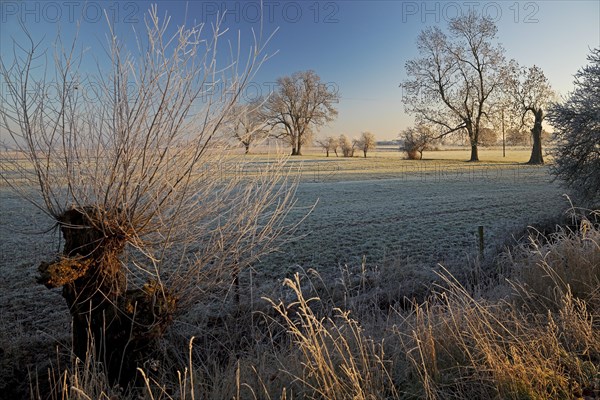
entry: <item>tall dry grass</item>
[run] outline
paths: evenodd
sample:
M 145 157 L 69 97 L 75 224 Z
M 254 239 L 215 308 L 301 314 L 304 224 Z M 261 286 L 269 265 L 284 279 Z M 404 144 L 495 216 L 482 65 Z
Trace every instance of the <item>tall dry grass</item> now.
M 55 399 L 121 398 L 182 399 L 580 399 L 600 399 L 600 305 L 599 301 L 600 229 L 588 219 L 581 219 L 573 229 L 562 228 L 550 235 L 538 234 L 503 255 L 500 267 L 510 275 L 505 284 L 488 288 L 487 294 L 475 293 L 442 268 L 427 300 L 417 304 L 386 297 L 382 308 L 380 287 L 389 287 L 389 276 L 366 268 L 342 269 L 336 282 L 308 271 L 285 280 L 282 288 L 264 301 L 251 302 L 242 296 L 241 303 L 219 303 L 218 318 L 205 320 L 196 326 L 188 325 L 177 334 L 161 363 L 170 363 L 170 373 L 157 374 L 150 368 L 142 371 L 145 385 L 127 394 L 107 387 L 98 363 L 74 364 L 58 375 Z M 192 341 L 188 339 L 194 332 L 201 334 Z M 494 292 L 506 293 L 498 301 Z
M 300 278 L 297 273 L 293 279 L 286 279 L 284 284 L 292 290 L 298 300 L 287 304 L 266 299 L 281 317 L 294 346 L 292 354 L 297 356 L 302 366 L 301 372 L 291 370 L 287 372 L 292 380 L 300 382 L 306 390 L 303 397 L 314 398 L 367 400 L 396 395 L 396 391 L 388 371 L 391 362 L 387 362 L 382 343 L 377 343 L 366 334 L 358 321 L 351 316 L 351 311 L 333 308 L 330 317 L 319 316 L 313 309 L 312 303 L 322 302 L 318 297 L 306 298 L 302 291 Z
M 586 396 L 593 398 L 600 396 L 600 325 L 598 318 L 600 313 L 599 293 L 600 283 L 600 230 L 587 219 L 582 219 L 575 230 L 560 228 L 554 235 L 531 237 L 529 243 L 518 246 L 506 256 L 512 276 L 508 283 L 513 290 L 511 295 L 499 301 L 491 302 L 483 298 L 476 298 L 448 273 L 440 274 L 442 282 L 429 300 L 415 308 L 413 316 L 406 319 L 408 325 L 398 329 L 406 354 L 418 376 L 420 384 L 420 395 L 429 399 L 478 398 L 529 399 L 568 399 Z

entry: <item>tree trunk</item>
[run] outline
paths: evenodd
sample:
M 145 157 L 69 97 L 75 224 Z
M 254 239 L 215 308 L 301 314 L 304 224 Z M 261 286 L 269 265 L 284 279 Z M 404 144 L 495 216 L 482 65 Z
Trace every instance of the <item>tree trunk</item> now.
M 367 152 L 365 149 L 364 154 L 364 158 L 367 158 Z
M 295 155 L 300 156 L 302 155 L 301 151 L 301 147 L 302 145 L 299 139 L 297 145 L 296 149 L 297 151 Z
M 475 143 L 471 143 L 471 156 L 469 161 L 472 162 L 477 162 L 479 161 L 478 154 L 478 146 L 476 142 Z
M 479 161 L 478 152 L 478 140 L 479 132 L 473 130 L 473 126 L 471 123 L 467 123 L 466 129 L 468 134 L 469 141 L 471 146 L 471 156 L 469 162 L 477 162 Z
M 326 149 L 326 157 L 329 157 L 329 149 Z
M 531 156 L 527 164 L 536 165 L 543 165 L 544 163 L 542 151 L 541 135 L 542 131 L 543 109 L 539 109 L 534 111 L 535 119 L 533 128 L 531 130 L 533 143 Z
M 52 263 L 42 262 L 39 268 L 40 275 L 37 281 L 49 288 L 63 287 L 62 293 L 70 310 L 73 326 L 73 352 L 80 360 L 86 360 L 91 349 L 97 362 L 103 362 L 110 382 L 125 387 L 136 379 L 137 371 L 155 347 L 156 340 L 170 323 L 175 310 L 175 299 L 167 294 L 158 282 L 149 282 L 140 289 L 126 290 L 127 283 L 120 258 L 124 251 L 126 242 L 124 236 L 114 232 L 109 233 L 100 230 L 101 221 L 114 220 L 120 211 L 109 213 L 99 207 L 87 207 L 68 210 L 58 217 L 65 243 L 62 255 Z
M 291 155 L 294 156 L 298 155 L 297 149 L 296 147 L 292 147 L 292 150 Z
M 248 143 L 249 144 L 244 144 L 245 148 L 245 154 L 249 154 L 250 144 Z

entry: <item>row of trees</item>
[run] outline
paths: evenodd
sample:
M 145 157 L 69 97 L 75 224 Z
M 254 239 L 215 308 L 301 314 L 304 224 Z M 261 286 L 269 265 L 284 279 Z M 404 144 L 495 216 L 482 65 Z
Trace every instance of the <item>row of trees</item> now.
M 408 159 L 422 159 L 422 155 L 423 151 L 433 149 L 438 143 L 442 143 L 439 133 L 436 133 L 431 125 L 421 123 L 407 128 L 400 132 L 398 137 L 400 144 L 399 150 L 407 153 Z M 534 146 L 533 135 L 525 130 L 521 130 L 517 128 L 510 128 L 505 132 L 504 143 L 511 146 Z M 500 134 L 491 128 L 485 127 L 480 130 L 478 146 L 494 146 L 500 144 Z M 542 128 L 541 136 L 541 143 L 547 143 L 550 139 L 550 133 Z
M 521 131 L 524 126 L 531 126 L 533 146 L 529 164 L 543 164 L 541 136 L 545 110 L 554 99 L 554 94 L 542 70 L 537 65 L 526 69 L 513 60 L 506 61 L 505 50 L 496 38 L 497 28 L 492 20 L 472 12 L 452 20 L 446 33 L 436 26 L 423 30 L 416 41 L 420 56 L 406 63 L 407 80 L 402 85 L 405 90 L 405 110 L 415 116 L 417 125 L 428 125 L 436 132 L 432 139 L 454 134 L 465 134 L 471 146 L 471 161 L 479 161 L 478 148 L 487 129 L 497 130 L 507 121 L 510 129 Z
M 408 79 L 404 82 L 406 111 L 416 116 L 416 125 L 400 133 L 400 138 L 410 158 L 415 158 L 436 141 L 449 135 L 464 135 L 471 147 L 470 161 L 479 161 L 478 147 L 497 143 L 497 132 L 506 130 L 505 142 L 509 144 L 522 145 L 529 143 L 533 146 L 529 164 L 543 164 L 542 142 L 545 111 L 556 96 L 542 70 L 535 65 L 528 68 L 520 66 L 515 60 L 506 61 L 505 50 L 496 38 L 497 28 L 491 19 L 480 16 L 473 12 L 452 20 L 446 34 L 438 26 L 426 29 L 418 36 L 417 45 L 420 56 L 406 64 Z M 285 140 L 291 146 L 291 155 L 301 155 L 303 147 L 312 141 L 315 131 L 338 116 L 334 105 L 340 100 L 336 89 L 327 86 L 314 71 L 308 70 L 277 79 L 277 90 L 267 98 L 238 106 L 234 119 L 229 125 L 234 137 L 239 140 L 248 152 L 252 143 L 269 136 Z M 364 135 L 354 142 L 343 136 L 339 138 L 327 137 L 316 142 L 328 155 L 340 148 L 344 156 L 353 155 L 356 148 L 362 150 L 365 157 L 374 146 L 374 140 Z M 530 127 L 530 134 L 523 130 Z
M 542 125 L 548 105 L 553 101 L 555 96 L 542 70 L 536 66 L 524 68 L 514 60 L 506 61 L 505 50 L 496 38 L 497 28 L 491 19 L 480 16 L 473 12 L 452 20 L 446 34 L 438 26 L 423 30 L 416 41 L 420 56 L 406 64 L 408 79 L 404 82 L 406 111 L 416 116 L 416 126 L 402 133 L 401 138 L 405 144 L 414 145 L 408 150 L 410 158 L 421 153 L 430 142 L 452 134 L 466 136 L 471 147 L 470 161 L 479 161 L 478 151 L 479 145 L 489 145 L 495 142 L 495 133 L 506 127 L 509 134 L 509 142 L 525 143 L 528 135 L 522 135 L 524 127 L 530 127 L 532 143 L 531 164 L 543 164 L 542 143 Z M 268 136 L 284 139 L 291 148 L 291 155 L 301 155 L 303 147 L 312 141 L 316 131 L 337 116 L 335 105 L 339 100 L 339 93 L 322 81 L 314 71 L 308 70 L 277 79 L 277 89 L 267 98 L 238 106 L 237 117 L 230 124 L 231 131 L 248 152 L 252 143 Z M 336 141 L 329 137 L 317 142 L 328 154 L 339 146 L 343 154 L 352 154 L 354 148 L 360 148 L 365 156 L 372 146 L 364 137 L 348 146 L 342 137 Z
M 417 45 L 420 56 L 406 64 L 408 79 L 404 82 L 406 111 L 416 116 L 416 126 L 403 131 L 400 138 L 410 159 L 419 155 L 436 140 L 452 134 L 465 135 L 471 147 L 470 161 L 479 161 L 478 149 L 480 145 L 492 145 L 496 140 L 496 132 L 507 127 L 509 144 L 525 144 L 529 136 L 523 133 L 524 127 L 530 127 L 532 148 L 529 164 L 543 164 L 542 139 L 545 110 L 556 97 L 540 67 L 522 67 L 514 60 L 507 61 L 504 48 L 496 41 L 497 28 L 493 21 L 473 12 L 452 20 L 447 34 L 438 27 L 427 28 L 418 36 Z M 240 141 L 248 152 L 252 143 L 268 136 L 284 139 L 291 147 L 291 155 L 301 155 L 303 147 L 312 141 L 315 131 L 338 116 L 334 105 L 340 100 L 336 89 L 327 86 L 314 71 L 308 70 L 277 79 L 277 90 L 267 98 L 239 106 L 237 117 L 229 124 L 234 136 Z M 344 156 L 350 156 L 357 148 L 363 151 L 364 157 L 374 145 L 374 141 L 364 135 L 354 142 L 343 136 L 337 139 L 328 137 L 317 142 L 328 154 L 340 148 Z
M 369 151 L 376 148 L 376 140 L 374 134 L 368 131 L 366 132 L 362 132 L 359 139 L 351 139 L 342 133 L 338 138 L 331 136 L 316 141 L 316 144 L 326 152 L 328 158 L 331 152 L 335 153 L 336 157 L 339 156 L 337 150 L 340 149 L 343 157 L 354 157 L 355 150 L 362 151 L 365 159 Z

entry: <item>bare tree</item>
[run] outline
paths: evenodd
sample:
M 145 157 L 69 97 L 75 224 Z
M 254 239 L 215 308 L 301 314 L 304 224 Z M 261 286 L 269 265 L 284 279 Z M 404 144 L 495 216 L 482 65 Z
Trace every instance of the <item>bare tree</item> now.
M 402 131 L 399 136 L 402 143 L 399 150 L 406 152 L 409 160 L 422 159 L 424 151 L 429 149 L 431 144 L 435 139 L 435 135 L 433 131 L 430 127 L 423 124 L 418 124 L 414 127 L 410 127 Z
M 316 141 L 317 145 L 324 149 L 326 153 L 326 157 L 329 157 L 330 152 L 332 151 L 336 154 L 336 158 L 338 156 L 337 149 L 337 148 L 339 144 L 338 139 L 331 136 L 327 137 Z
M 480 131 L 487 116 L 493 94 L 501 83 L 501 73 L 504 62 L 504 50 L 500 45 L 495 43 L 497 28 L 491 19 L 470 12 L 452 20 L 449 25 L 449 37 L 437 27 L 428 28 L 419 35 L 417 42 L 420 58 L 406 62 L 406 71 L 409 78 L 403 84 L 405 91 L 406 111 L 415 115 L 420 122 L 436 125 L 442 129 L 441 136 L 456 132 L 466 132 L 471 146 L 471 154 L 470 161 L 479 161 L 478 148 Z
M 245 154 L 249 153 L 251 145 L 262 139 L 266 138 L 269 132 L 269 126 L 262 112 L 261 108 L 263 104 L 263 100 L 259 100 L 249 103 L 236 105 L 233 109 L 233 121 L 230 122 L 230 125 L 233 137 L 239 141 L 244 146 Z
M 355 148 L 356 141 L 353 141 L 349 139 L 346 135 L 342 134 L 339 138 L 338 140 L 340 148 L 341 148 L 343 157 L 353 157 Z
M 542 123 L 545 117 L 544 111 L 555 97 L 548 80 L 541 69 L 535 65 L 527 69 L 519 66 L 517 62 L 513 60 L 507 69 L 507 77 L 505 87 L 505 91 L 510 98 L 513 111 L 520 119 L 520 127 L 532 124 L 531 132 L 533 141 L 532 152 L 528 164 L 544 164 L 542 149 Z
M 360 148 L 363 152 L 365 159 L 367 156 L 367 152 L 371 150 L 376 148 L 376 142 L 374 134 L 370 132 L 362 132 L 361 135 L 360 140 L 359 138 L 356 142 L 356 147 Z
M 270 96 L 265 105 L 265 112 L 273 128 L 278 127 L 282 130 L 276 136 L 286 138 L 292 148 L 292 155 L 302 155 L 302 146 L 310 142 L 313 133 L 320 127 L 333 120 L 337 115 L 337 111 L 333 105 L 339 101 L 339 94 L 322 82 L 320 78 L 314 71 L 309 71 L 297 72 L 288 77 L 282 77 L 277 80 L 277 90 Z
M 593 207 L 598 207 L 600 203 L 600 48 L 595 48 L 588 57 L 589 64 L 578 71 L 575 77 L 575 88 L 563 102 L 554 104 L 549 108 L 548 119 L 555 129 L 554 135 L 555 145 L 551 151 L 554 161 L 551 171 L 576 193 L 582 201 L 587 202 Z
M 55 220 L 64 238 L 63 250 L 54 260 L 40 264 L 40 283 L 50 287 L 61 287 L 72 316 L 74 354 L 84 360 L 90 347 L 96 349 L 96 357 L 106 365 L 110 382 L 127 385 L 173 319 L 200 299 L 202 286 L 229 279 L 265 253 L 276 249 L 277 239 L 290 228 L 283 223 L 294 196 L 294 184 L 287 183 L 283 161 L 267 166 L 252 179 L 234 174 L 238 169 L 234 161 L 224 161 L 220 132 L 251 76 L 262 61 L 262 44 L 256 40 L 245 63 L 238 56 L 221 65 L 216 58 L 222 18 L 218 18 L 211 31 L 205 24 L 171 29 L 166 16 L 163 20 L 154 6 L 145 17 L 147 36 L 137 37 L 136 53 L 128 52 L 109 24 L 107 60 L 97 62 L 98 75 L 86 74 L 76 40 L 64 47 L 59 36 L 53 63 L 48 63 L 27 31 L 28 44 L 14 43 L 12 58 L 3 56 L 0 65 L 3 82 L 1 124 L 7 136 L 0 164 L 3 181 Z M 213 90 L 218 75 L 222 91 Z M 87 97 L 81 91 L 82 86 L 88 89 Z M 39 198 L 30 192 L 37 187 Z

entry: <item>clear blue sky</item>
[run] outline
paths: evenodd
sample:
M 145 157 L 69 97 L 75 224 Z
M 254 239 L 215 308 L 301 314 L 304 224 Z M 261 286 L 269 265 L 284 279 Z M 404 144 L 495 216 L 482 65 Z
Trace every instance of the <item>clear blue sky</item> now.
M 499 29 L 498 38 L 505 48 L 507 57 L 516 59 L 522 65 L 537 64 L 543 69 L 555 89 L 563 95 L 572 90 L 573 74 L 585 64 L 590 48 L 600 47 L 600 1 L 440 1 L 280 1 L 263 1 L 265 33 L 277 32 L 267 48 L 268 53 L 278 53 L 266 63 L 255 78 L 254 87 L 268 89 L 277 77 L 312 68 L 326 81 L 339 88 L 341 98 L 337 120 L 321 130 L 320 135 L 344 133 L 352 137 L 365 130 L 373 131 L 378 139 L 394 139 L 399 131 L 412 124 L 413 118 L 404 113 L 400 84 L 405 78 L 404 63 L 417 55 L 415 41 L 421 30 L 430 25 L 447 26 L 448 20 L 460 12 L 467 12 L 470 7 L 495 19 Z M 144 14 L 151 3 L 140 1 L 2 1 L 0 12 L 0 49 L 3 58 L 11 51 L 10 38 L 22 36 L 17 19 L 22 18 L 34 37 L 45 38 L 44 45 L 51 50 L 58 26 L 67 39 L 75 30 L 76 20 L 81 19 L 80 41 L 90 48 L 91 53 L 99 54 L 105 41 L 106 22 L 99 12 L 104 7 L 117 23 L 118 32 L 126 38 L 131 37 L 131 23 L 141 28 Z M 179 24 L 189 21 L 212 22 L 218 10 L 229 9 L 225 22 L 233 36 L 240 29 L 243 37 L 250 38 L 250 28 L 259 29 L 258 16 L 259 1 L 158 1 L 159 11 L 172 15 L 172 23 Z

